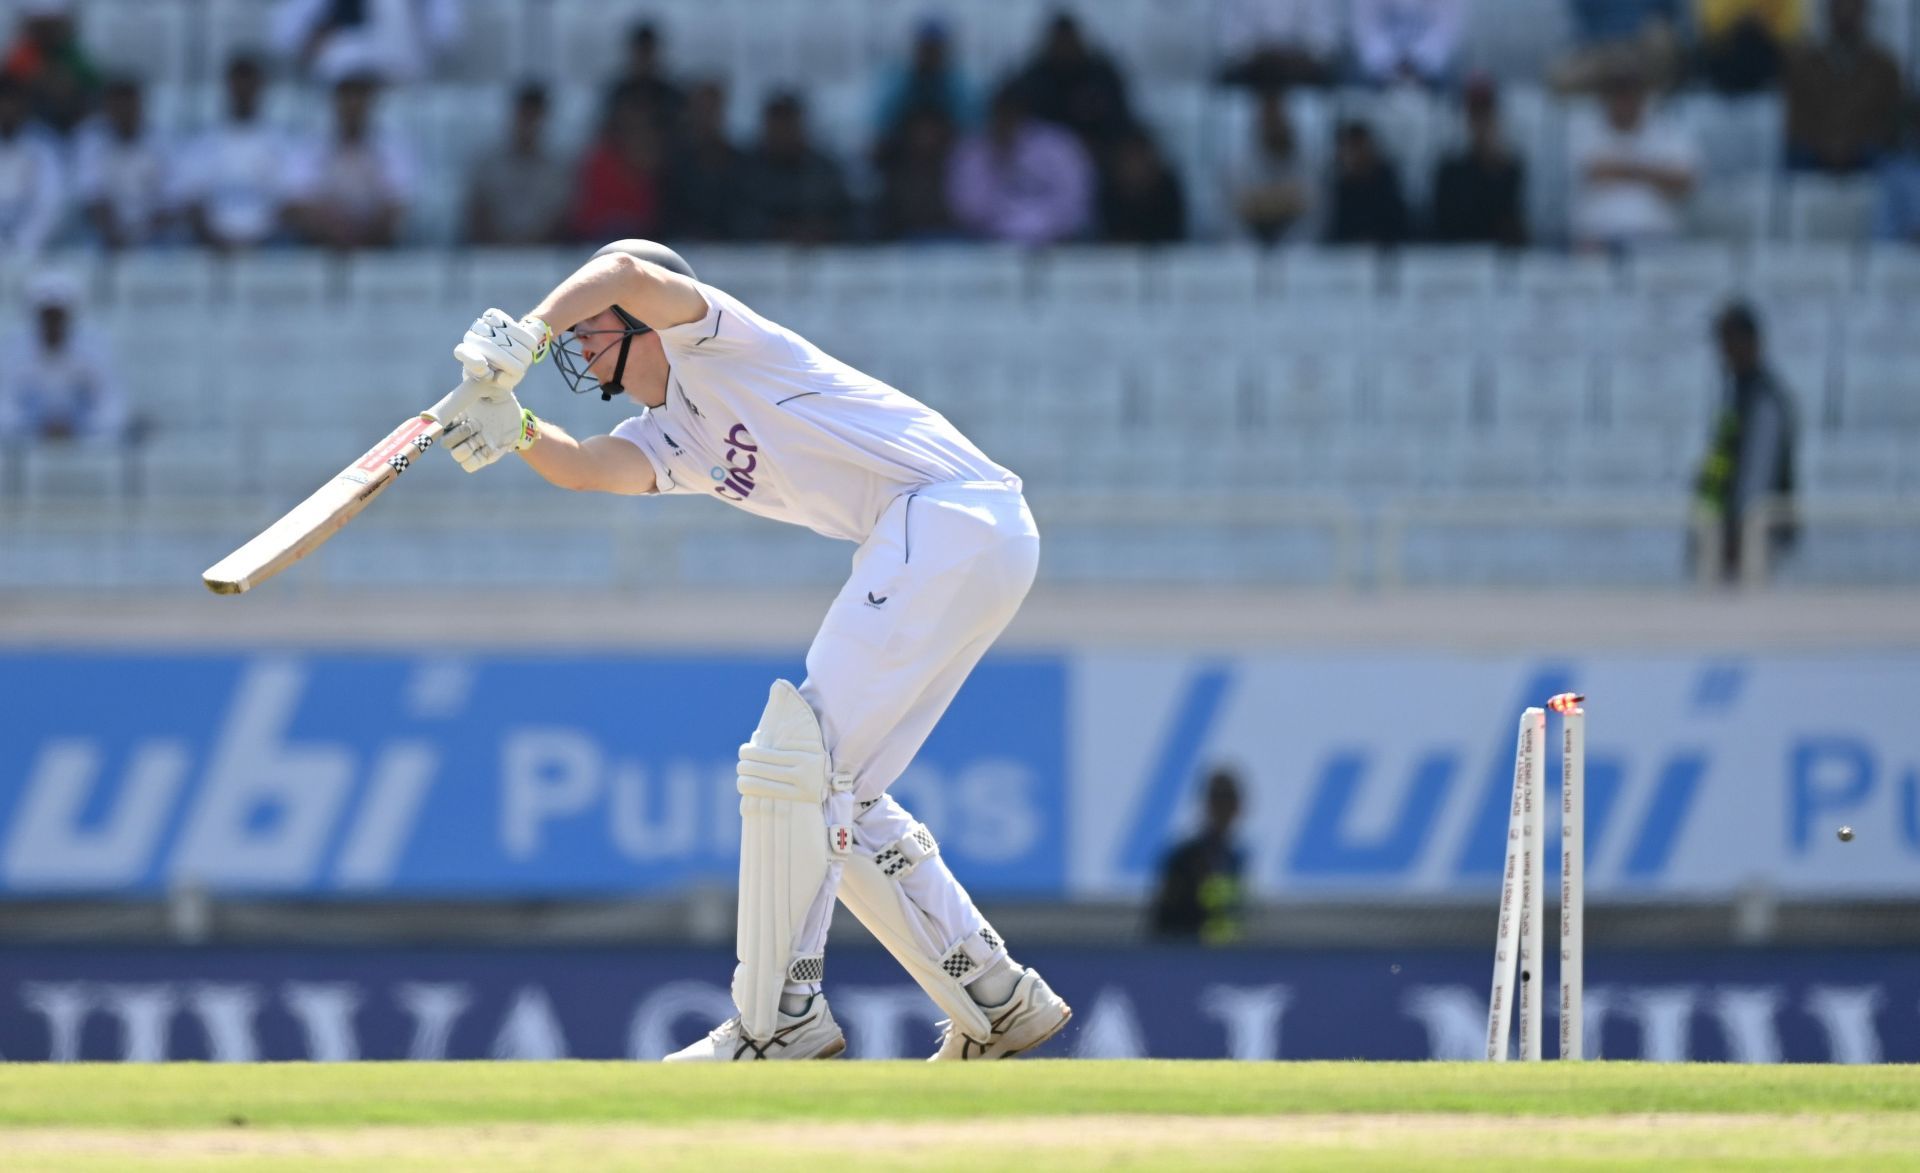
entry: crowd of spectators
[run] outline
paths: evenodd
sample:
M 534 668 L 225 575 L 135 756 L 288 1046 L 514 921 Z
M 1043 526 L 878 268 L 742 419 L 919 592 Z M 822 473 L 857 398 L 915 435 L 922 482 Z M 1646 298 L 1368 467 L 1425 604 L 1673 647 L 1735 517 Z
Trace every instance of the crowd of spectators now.
M 475 142 L 459 220 L 466 241 L 505 244 L 589 242 L 625 234 L 722 241 L 946 240 L 1171 242 L 1190 236 L 1191 181 L 1138 111 L 1126 74 L 1092 31 L 1064 12 L 1047 22 L 1025 60 L 1000 79 L 970 76 L 941 20 L 927 17 L 878 84 L 870 148 L 850 159 L 817 141 L 803 91 L 766 94 L 753 135 L 731 134 L 725 80 L 682 76 L 659 29 L 635 27 L 588 144 L 578 152 L 554 147 L 549 94 L 532 82 L 499 97 L 512 107 L 501 142 Z M 0 59 L 0 251 L 32 253 L 52 242 L 81 240 L 112 249 L 189 240 L 222 249 L 292 242 L 352 250 L 402 242 L 423 182 L 415 146 L 378 130 L 385 91 L 429 76 L 459 37 L 464 16 L 456 0 L 278 0 L 260 53 L 227 62 L 224 111 L 195 137 L 173 142 L 150 128 L 137 80 L 103 74 L 76 33 L 73 0 L 24 0 L 15 39 Z M 1415 240 L 1521 245 L 1544 231 L 1527 223 L 1529 174 L 1503 127 L 1498 87 L 1460 63 L 1474 0 L 1221 0 L 1213 7 L 1215 83 L 1251 94 L 1251 142 L 1225 151 L 1224 203 L 1245 235 L 1266 242 L 1307 239 L 1388 245 Z M 1903 240 L 1920 234 L 1920 168 L 1900 68 L 1870 28 L 1865 0 L 1566 0 L 1580 37 L 1576 49 L 1544 72 L 1562 92 L 1593 94 L 1598 114 L 1570 124 L 1570 236 L 1576 247 L 1617 248 L 1680 235 L 1700 174 L 1700 147 L 1660 100 L 1682 85 L 1737 95 L 1776 90 L 1785 104 L 1784 160 L 1795 171 L 1885 177 L 1881 232 Z M 1424 176 L 1406 176 L 1365 117 L 1340 120 L 1326 159 L 1307 157 L 1286 98 L 1297 87 L 1417 87 L 1459 104 L 1464 138 Z M 263 91 L 277 74 L 331 89 L 330 128 L 307 137 L 290 133 L 263 115 Z
M 1326 0 L 1224 0 L 1216 47 L 1222 85 L 1249 87 L 1261 97 L 1247 173 L 1233 177 L 1233 206 L 1250 234 L 1262 240 L 1297 238 L 1324 190 L 1323 238 L 1333 242 L 1391 244 L 1413 239 L 1517 245 L 1529 240 L 1524 164 L 1500 128 L 1498 91 L 1485 75 L 1460 76 L 1457 57 L 1469 0 L 1387 0 L 1349 5 L 1351 27 L 1343 40 L 1336 5 Z M 1702 147 L 1660 100 L 1686 86 L 1737 98 L 1769 91 L 1780 95 L 1786 116 L 1782 157 L 1792 171 L 1833 176 L 1879 174 L 1883 192 L 1880 234 L 1897 240 L 1920 237 L 1920 159 L 1902 147 L 1913 143 L 1900 67 L 1870 28 L 1864 0 L 1571 0 L 1580 44 L 1547 72 L 1558 91 L 1595 98 L 1596 116 L 1570 120 L 1570 238 L 1575 247 L 1618 248 L 1675 238 L 1685 230 L 1687 202 L 1700 183 Z M 1408 180 L 1380 150 L 1372 127 L 1354 120 L 1336 127 L 1330 179 L 1319 185 L 1302 169 L 1300 145 L 1278 96 L 1293 87 L 1400 83 L 1458 95 L 1467 141 L 1435 166 L 1426 209 L 1408 208 Z M 1820 2 L 1825 26 L 1817 36 L 1810 18 Z

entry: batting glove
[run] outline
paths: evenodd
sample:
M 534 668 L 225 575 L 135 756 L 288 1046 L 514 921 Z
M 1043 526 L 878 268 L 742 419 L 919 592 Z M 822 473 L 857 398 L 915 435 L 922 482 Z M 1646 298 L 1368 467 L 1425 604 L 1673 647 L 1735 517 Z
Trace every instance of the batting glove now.
M 503 311 L 493 307 L 477 318 L 454 351 L 470 379 L 509 393 L 515 388 L 530 367 L 546 356 L 552 339 L 552 332 L 545 322 L 531 315 L 516 322 Z
M 539 421 L 531 410 L 523 408 L 510 392 L 502 396 L 490 396 L 478 400 L 447 429 L 444 438 L 445 447 L 463 470 L 474 473 L 498 460 L 509 452 L 521 451 L 533 444 L 539 437 Z

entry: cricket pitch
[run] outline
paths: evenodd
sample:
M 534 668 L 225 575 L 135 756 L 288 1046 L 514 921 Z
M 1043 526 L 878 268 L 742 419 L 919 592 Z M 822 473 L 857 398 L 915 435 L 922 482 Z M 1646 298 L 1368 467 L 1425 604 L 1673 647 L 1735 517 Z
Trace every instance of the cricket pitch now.
M 306 1170 L 627 1169 L 978 1169 L 1015 1161 L 1046 1169 L 1483 1169 L 1488 1167 L 1789 1169 L 1844 1162 L 1851 1167 L 1911 1167 L 1920 1157 L 1920 1068 L 1692 1065 L 1099 1062 L 1039 1060 L 976 1066 L 893 1063 L 762 1064 L 692 1068 L 618 1063 L 295 1064 L 246 1066 L 26 1065 L 0 1068 L 0 1161 L 9 1170 L 224 1169 Z

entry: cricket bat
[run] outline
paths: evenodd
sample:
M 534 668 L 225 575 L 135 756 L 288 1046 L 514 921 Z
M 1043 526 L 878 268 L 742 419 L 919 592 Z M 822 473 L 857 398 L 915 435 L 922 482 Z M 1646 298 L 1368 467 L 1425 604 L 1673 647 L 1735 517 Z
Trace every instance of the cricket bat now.
M 464 383 L 428 411 L 408 420 L 272 525 L 203 572 L 204 585 L 217 594 L 240 594 L 275 576 L 319 548 L 362 511 L 445 432 L 447 408 L 468 384 Z

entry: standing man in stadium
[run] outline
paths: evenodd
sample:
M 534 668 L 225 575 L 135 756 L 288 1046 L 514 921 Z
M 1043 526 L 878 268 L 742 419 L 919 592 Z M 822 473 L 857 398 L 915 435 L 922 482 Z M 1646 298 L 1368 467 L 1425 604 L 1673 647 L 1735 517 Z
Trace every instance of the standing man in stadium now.
M 548 481 L 568 489 L 626 494 L 694 493 L 858 544 L 852 571 L 807 654 L 805 682 L 776 681 L 757 728 L 738 754 L 742 828 L 734 1001 L 738 1013 L 669 1061 L 829 1058 L 844 1051 L 844 1037 L 821 995 L 826 934 L 836 894 L 893 954 L 949 1017 L 936 1059 L 1006 1058 L 1038 1046 L 1063 1028 L 1072 1011 L 1035 972 L 1017 965 L 940 856 L 935 838 L 888 794 L 976 663 L 1017 611 L 1036 573 L 1039 537 L 1016 476 L 989 459 L 936 411 L 835 359 L 696 276 L 673 250 L 646 240 L 608 244 L 519 321 L 495 308 L 476 321 L 455 352 L 470 377 L 445 438 L 451 454 L 471 473 L 514 451 Z M 551 351 L 573 389 L 624 394 L 644 409 L 603 436 L 577 439 L 520 407 L 513 390 L 528 369 Z

